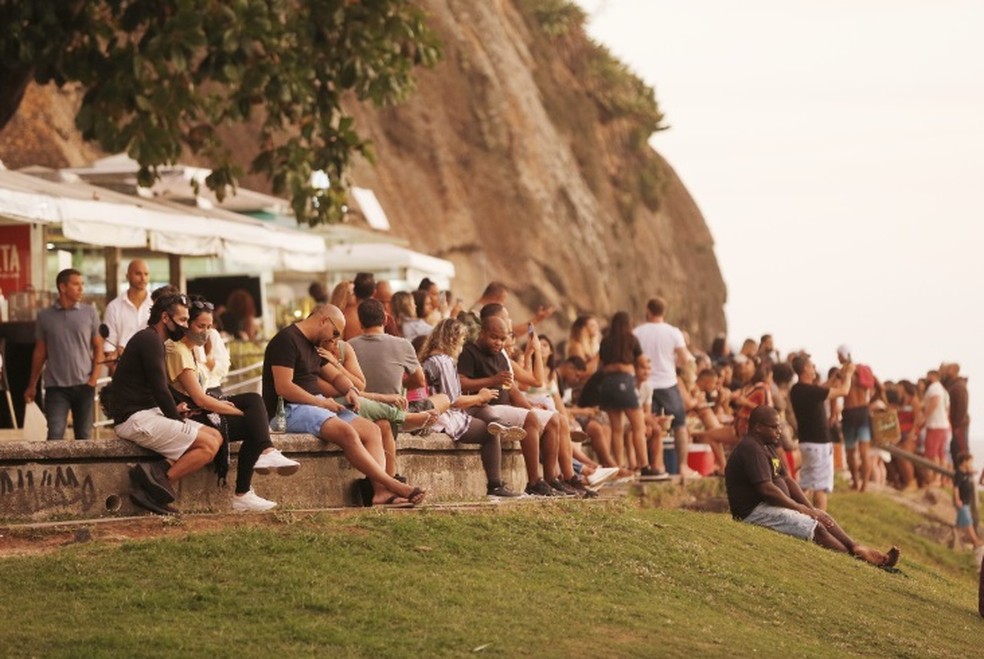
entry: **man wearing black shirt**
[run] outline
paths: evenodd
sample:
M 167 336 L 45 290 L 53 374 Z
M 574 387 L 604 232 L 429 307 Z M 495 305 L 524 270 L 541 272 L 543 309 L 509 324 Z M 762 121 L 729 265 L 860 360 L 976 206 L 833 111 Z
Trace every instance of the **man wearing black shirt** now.
M 893 567 L 899 560 L 900 550 L 894 546 L 886 554 L 854 542 L 827 513 L 812 506 L 796 482 L 789 474 L 776 449 L 779 442 L 781 426 L 777 410 L 764 405 L 754 409 L 749 419 L 749 433 L 738 443 L 726 465 L 725 479 L 730 509 L 735 519 L 761 526 L 789 535 L 814 542 L 823 547 L 847 553 L 879 567 Z
M 379 428 L 372 422 L 356 415 L 353 411 L 322 395 L 318 384 L 319 374 L 340 392 L 348 397 L 349 403 L 357 410 L 359 392 L 338 368 L 322 359 L 316 348 L 325 341 L 342 336 L 346 323 L 345 316 L 336 306 L 328 304 L 316 307 L 308 317 L 281 330 L 270 341 L 265 351 L 262 381 L 263 396 L 270 418 L 276 414 L 278 396 L 285 404 L 287 433 L 309 433 L 340 446 L 351 465 L 367 476 L 373 486 L 372 504 L 404 506 L 415 505 L 423 501 L 426 492 L 401 482 L 386 473 L 384 452 Z
M 466 344 L 458 360 L 458 371 L 463 393 L 471 394 L 486 388 L 499 390 L 499 396 L 486 405 L 469 409 L 469 413 L 489 424 L 496 423 L 509 427 L 522 428 L 523 434 L 520 440 L 528 477 L 528 483 L 525 489 L 526 494 L 533 496 L 553 496 L 553 489 L 540 475 L 540 460 L 541 438 L 545 464 L 556 470 L 558 455 L 558 441 L 555 423 L 549 429 L 543 426 L 529 403 L 515 385 L 508 358 L 503 353 L 503 346 L 510 328 L 506 321 L 495 315 L 482 320 L 481 331 L 477 340 Z
M 827 494 L 833 491 L 834 478 L 833 451 L 825 402 L 834 398 L 846 396 L 849 391 L 855 366 L 851 362 L 845 366 L 844 377 L 835 389 L 817 385 L 816 367 L 808 356 L 803 355 L 793 358 L 792 367 L 799 380 L 790 390 L 790 398 L 795 415 L 802 459 L 799 481 L 801 487 L 819 510 L 827 510 Z
M 162 455 L 166 459 L 149 465 L 140 463 L 130 471 L 137 488 L 130 495 L 134 503 L 153 512 L 164 513 L 175 512 L 169 505 L 175 500 L 173 484 L 185 476 L 197 471 L 212 461 L 222 444 L 222 437 L 219 431 L 182 417 L 187 408 L 186 404 L 176 405 L 169 391 L 165 362 L 165 339 L 179 340 L 187 329 L 189 314 L 186 295 L 162 295 L 154 302 L 147 327 L 132 336 L 118 363 L 113 379 L 110 406 L 117 436 Z

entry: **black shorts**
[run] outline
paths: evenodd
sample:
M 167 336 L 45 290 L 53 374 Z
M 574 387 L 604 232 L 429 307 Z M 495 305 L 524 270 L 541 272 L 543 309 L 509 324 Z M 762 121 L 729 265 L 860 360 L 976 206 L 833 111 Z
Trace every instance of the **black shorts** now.
M 641 407 L 635 387 L 635 378 L 633 374 L 617 371 L 605 373 L 601 378 L 598 391 L 598 406 L 604 410 L 628 410 Z
M 434 409 L 434 404 L 428 397 L 423 399 L 415 400 L 409 402 L 407 411 L 411 413 L 427 411 L 427 410 Z

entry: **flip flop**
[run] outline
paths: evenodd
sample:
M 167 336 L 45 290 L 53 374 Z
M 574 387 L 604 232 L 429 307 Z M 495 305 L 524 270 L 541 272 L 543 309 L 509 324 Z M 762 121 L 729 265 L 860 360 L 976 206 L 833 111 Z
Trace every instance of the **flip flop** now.
M 405 498 L 412 503 L 411 504 L 415 506 L 420 504 L 423 500 L 426 495 L 425 491 L 418 487 L 414 487 L 414 488 L 408 496 L 403 498 Z
M 397 509 L 406 509 L 416 507 L 413 503 L 405 497 L 403 497 L 394 494 L 381 503 L 373 504 L 373 507 Z M 401 502 L 397 502 L 398 499 L 405 499 Z

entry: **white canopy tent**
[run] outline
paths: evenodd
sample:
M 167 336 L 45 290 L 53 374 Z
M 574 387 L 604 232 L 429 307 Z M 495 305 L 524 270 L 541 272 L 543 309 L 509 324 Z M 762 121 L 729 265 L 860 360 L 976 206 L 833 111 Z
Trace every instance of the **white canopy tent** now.
M 25 173 L 0 170 L 0 215 L 16 221 L 47 224 L 59 224 L 65 237 L 87 244 L 128 248 L 146 247 L 154 251 L 191 256 L 216 255 L 257 268 L 286 269 L 308 272 L 324 271 L 325 242 L 317 235 L 268 223 L 218 209 L 192 208 L 164 201 L 151 201 L 84 183 L 80 180 L 54 181 Z

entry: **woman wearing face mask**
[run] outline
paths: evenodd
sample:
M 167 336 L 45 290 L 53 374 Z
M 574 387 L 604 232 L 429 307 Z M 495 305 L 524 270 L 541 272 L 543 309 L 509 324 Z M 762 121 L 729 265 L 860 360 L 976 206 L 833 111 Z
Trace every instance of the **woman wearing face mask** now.
M 269 433 L 269 422 L 262 399 L 257 393 L 243 393 L 220 399 L 206 393 L 207 370 L 196 349 L 206 345 L 213 322 L 213 305 L 200 296 L 190 296 L 189 301 L 189 320 L 187 330 L 179 340 L 166 341 L 168 379 L 175 398 L 199 410 L 196 420 L 224 431 L 234 441 L 243 440 L 238 457 L 236 492 L 231 507 L 237 511 L 264 511 L 275 507 L 277 503 L 259 497 L 251 488 L 252 471 L 267 473 L 274 469 L 284 476 L 296 472 L 300 464 L 283 456 L 271 443 Z

